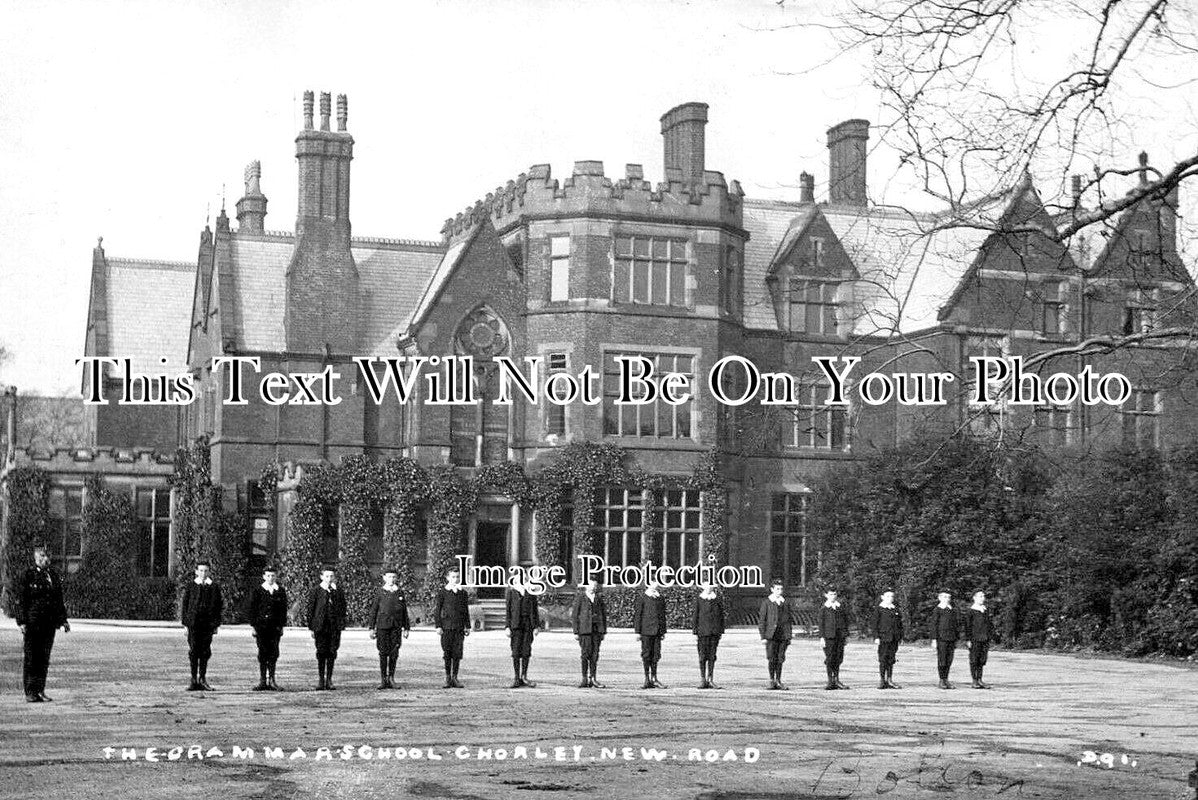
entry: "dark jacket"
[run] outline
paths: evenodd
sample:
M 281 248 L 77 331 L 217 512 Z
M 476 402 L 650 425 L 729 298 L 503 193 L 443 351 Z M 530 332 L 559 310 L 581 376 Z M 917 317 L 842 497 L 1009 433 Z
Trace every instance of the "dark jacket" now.
M 433 618 L 435 627 L 444 630 L 464 630 L 470 627 L 468 592 L 463 588 L 453 592 L 442 587 L 436 595 Z
M 506 594 L 506 612 L 505 627 L 514 630 L 534 630 L 540 627 L 539 606 L 539 601 L 537 596 L 529 592 L 520 593 L 510 588 Z
M 664 596 L 651 597 L 642 592 L 637 595 L 634 605 L 633 616 L 633 629 L 637 634 L 648 636 L 662 636 L 667 632 L 666 605 Z
M 248 614 L 248 622 L 257 631 L 275 631 L 280 632 L 287 624 L 289 602 L 286 592 L 281 586 L 277 586 L 273 593 L 269 592 L 259 584 L 252 589 Z
M 988 608 L 986 611 L 977 611 L 971 607 L 964 614 L 964 639 L 971 642 L 988 642 L 997 640 L 996 631 L 992 623 L 992 618 Z
M 762 639 L 789 640 L 792 636 L 792 621 L 791 606 L 789 598 L 784 598 L 782 604 L 776 604 L 767 597 L 762 602 L 759 608 L 759 631 Z
M 820 607 L 818 618 L 819 633 L 821 638 L 830 639 L 847 638 L 849 631 L 849 623 L 847 611 L 843 605 L 830 609 L 826 604 Z
M 344 593 L 338 584 L 330 590 L 326 590 L 317 584 L 310 595 L 308 605 L 308 628 L 313 632 L 326 631 L 339 631 L 344 630 L 346 623 L 346 601 Z
M 892 642 L 901 641 L 903 637 L 903 623 L 901 614 L 897 608 L 883 608 L 879 606 L 874 608 L 871 627 L 875 638 L 885 642 Z
M 19 625 L 52 630 L 62 627 L 68 621 L 65 607 L 61 580 L 49 566 L 42 570 L 35 566 L 27 569 L 22 577 L 20 593 L 20 602 L 16 610 L 16 620 Z
M 696 635 L 701 636 L 722 635 L 725 628 L 724 606 L 721 598 L 718 594 L 715 598 L 708 600 L 701 597 L 696 598 L 692 619 L 692 632 Z
M 368 614 L 368 628 L 376 630 L 385 630 L 399 628 L 410 630 L 411 626 L 405 596 L 402 590 L 389 591 L 379 588 L 373 596 Z
M 593 603 L 584 592 L 579 592 L 575 599 L 572 610 L 572 621 L 573 631 L 575 635 L 605 634 L 607 630 L 607 620 L 605 600 L 602 594 L 597 594 Z
M 223 609 L 223 601 L 219 584 L 215 582 L 198 584 L 192 579 L 187 582 L 183 591 L 181 620 L 184 627 L 206 630 L 214 630 L 220 626 Z
M 944 641 L 956 641 L 959 637 L 959 623 L 957 611 L 952 608 L 944 609 L 937 605 L 932 612 L 929 627 L 929 633 L 931 638 Z

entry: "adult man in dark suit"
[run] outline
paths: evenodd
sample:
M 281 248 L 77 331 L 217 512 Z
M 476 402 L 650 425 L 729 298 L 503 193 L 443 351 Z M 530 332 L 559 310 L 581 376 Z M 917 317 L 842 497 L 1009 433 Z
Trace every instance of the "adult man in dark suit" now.
M 759 631 L 761 639 L 765 644 L 770 677 L 770 690 L 787 690 L 790 688 L 782 682 L 782 671 L 787 649 L 793 635 L 791 606 L 789 600 L 783 596 L 783 582 L 779 579 L 774 579 L 771 583 L 770 595 L 763 600 L 759 608 Z
M 181 620 L 188 632 L 189 656 L 191 679 L 188 691 L 211 691 L 212 687 L 206 681 L 207 664 L 211 656 L 211 643 L 222 621 L 223 603 L 220 587 L 210 576 L 210 565 L 205 559 L 197 562 L 195 569 L 195 577 L 185 585 L 181 603 L 182 609 Z
M 333 678 L 334 666 L 339 648 L 341 635 L 346 623 L 346 602 L 343 590 L 337 585 L 335 569 L 326 566 L 321 573 L 319 585 L 311 592 L 308 604 L 308 627 L 314 640 L 319 674 L 317 690 L 334 690 Z
M 368 615 L 369 637 L 376 640 L 381 677 L 379 690 L 400 688 L 393 681 L 402 639 L 409 637 L 411 625 L 405 597 L 397 582 L 398 572 L 392 568 L 383 572 L 383 584 L 374 595 Z
M 932 647 L 937 653 L 937 662 L 939 677 L 939 689 L 955 689 L 954 685 L 948 681 L 959 632 L 958 614 L 951 604 L 951 593 L 945 589 L 938 594 L 938 604 L 933 610 L 930 622 L 929 631 L 933 641 Z
M 903 637 L 903 623 L 900 611 L 894 606 L 894 591 L 888 590 L 882 593 L 880 605 L 874 608 L 871 626 L 878 649 L 880 680 L 879 689 L 900 689 L 901 687 L 893 682 L 892 675 L 898 646 Z
M 697 639 L 701 676 L 700 689 L 718 689 L 722 688 L 714 683 L 714 665 L 719 642 L 725 628 L 725 616 L 722 598 L 716 593 L 713 584 L 706 582 L 700 584 L 701 590 L 695 602 L 692 620 L 692 631 Z
M 969 649 L 969 659 L 973 689 L 990 689 L 990 685 L 983 682 L 983 671 L 987 661 L 990 644 L 997 638 L 990 613 L 985 604 L 985 593 L 978 590 L 973 596 L 973 604 L 964 614 L 964 637 Z
M 849 688 L 839 680 L 839 670 L 843 661 L 845 645 L 849 630 L 849 624 L 847 612 L 839 601 L 836 590 L 830 588 L 825 591 L 825 604 L 820 608 L 818 622 L 822 645 L 825 653 L 825 661 L 827 676 L 826 690 L 841 690 Z
M 16 609 L 16 621 L 24 640 L 23 683 L 27 703 L 51 701 L 44 691 L 50 658 L 57 629 L 61 627 L 69 634 L 70 628 L 64 601 L 61 580 L 51 568 L 49 556 L 45 547 L 39 546 L 33 549 L 34 565 L 26 570 L 22 577 L 20 588 L 20 601 Z
M 257 644 L 260 678 L 258 685 L 252 688 L 256 691 L 279 690 L 274 675 L 279 655 L 279 642 L 287 622 L 289 602 L 286 591 L 277 582 L 277 571 L 272 565 L 263 569 L 263 582 L 252 590 L 249 604 L 248 617 Z
M 633 628 L 641 644 L 641 654 L 645 680 L 642 689 L 667 688 L 657 678 L 657 668 L 661 655 L 661 643 L 667 630 L 665 599 L 661 594 L 656 583 L 650 579 L 643 593 L 638 594 L 634 603 L 633 618 Z
M 607 618 L 605 601 L 602 595 L 600 582 L 593 578 L 576 597 L 572 609 L 572 626 L 575 639 L 580 643 L 582 676 L 579 688 L 607 688 L 597 680 L 597 665 L 601 643 L 607 631 Z
M 458 678 L 458 672 L 464 652 L 464 638 L 470 634 L 469 604 L 468 593 L 460 581 L 460 572 L 456 569 L 451 569 L 446 574 L 446 585 L 437 592 L 433 616 L 437 632 L 441 640 L 446 678 L 444 688 L 465 688 Z
M 511 688 L 529 687 L 533 688 L 537 685 L 526 677 L 531 655 L 532 644 L 541 627 L 539 613 L 539 601 L 526 582 L 515 579 L 506 592 L 506 609 L 505 634 L 510 638 L 511 654 L 514 676 Z

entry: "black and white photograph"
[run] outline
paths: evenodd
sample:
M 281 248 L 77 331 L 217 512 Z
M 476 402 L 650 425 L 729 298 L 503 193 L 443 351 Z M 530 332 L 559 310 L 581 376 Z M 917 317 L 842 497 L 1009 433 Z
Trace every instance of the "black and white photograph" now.
M 1176 0 L 284 0 L 0 0 L 0 798 L 299 798 L 805 800 L 866 797 L 1198 799 L 1198 6 Z

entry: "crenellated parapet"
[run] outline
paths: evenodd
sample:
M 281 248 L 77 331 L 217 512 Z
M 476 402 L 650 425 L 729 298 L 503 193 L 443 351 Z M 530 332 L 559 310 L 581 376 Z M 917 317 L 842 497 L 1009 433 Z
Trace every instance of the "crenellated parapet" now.
M 118 448 L 112 447 L 90 448 L 60 448 L 54 450 L 31 448 L 17 449 L 10 467 L 36 466 L 53 473 L 110 474 L 137 474 L 169 476 L 174 471 L 174 453 L 167 453 L 148 448 Z
M 553 178 L 550 165 L 536 165 L 447 221 L 441 232 L 447 244 L 461 237 L 487 218 L 499 231 L 522 220 L 571 216 L 630 217 L 666 223 L 699 224 L 741 228 L 743 192 L 737 181 L 727 182 L 721 172 L 703 171 L 700 180 L 686 180 L 682 169 L 666 168 L 666 180 L 654 186 L 644 179 L 641 164 L 627 164 L 623 178 L 613 180 L 605 175 L 601 161 L 576 161 L 570 177 L 563 181 Z

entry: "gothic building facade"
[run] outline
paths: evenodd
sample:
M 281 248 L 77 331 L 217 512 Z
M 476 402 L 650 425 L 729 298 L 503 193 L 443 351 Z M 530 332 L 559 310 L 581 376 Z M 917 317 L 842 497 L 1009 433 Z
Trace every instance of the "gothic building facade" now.
M 799 196 L 787 201 L 754 199 L 705 163 L 706 104 L 686 103 L 662 115 L 662 179 L 652 183 L 639 163 L 609 177 L 601 161 L 576 161 L 568 177 L 536 164 L 446 221 L 438 241 L 355 238 L 350 225 L 350 175 L 354 141 L 348 130 L 346 100 L 307 94 L 297 145 L 299 199 L 294 232 L 269 231 L 260 169 L 251 163 L 234 223 L 224 212 L 202 232 L 195 264 L 110 259 L 101 244 L 94 251 L 86 355 L 133 357 L 146 372 L 185 369 L 198 378 L 198 399 L 180 409 L 103 405 L 92 408 L 93 445 L 115 453 L 150 447 L 162 451 L 202 434 L 211 440 L 214 476 L 245 516 L 247 538 L 261 559 L 284 546 L 287 526 L 254 485 L 264 463 L 330 461 L 359 452 L 378 459 L 399 455 L 467 470 L 508 459 L 533 467 L 569 441 L 615 442 L 648 471 L 678 478 L 660 492 L 612 485 L 598 497 L 602 552 L 610 563 L 636 564 L 650 548 L 671 565 L 696 560 L 703 537 L 698 493 L 684 485 L 698 457 L 715 450 L 730 486 L 730 559 L 802 585 L 812 581 L 819 555 L 805 528 L 811 476 L 911 437 L 970 430 L 1024 444 L 1076 449 L 1124 442 L 1162 446 L 1194 436 L 1194 410 L 1182 384 L 1195 374 L 1189 346 L 1152 333 L 1190 324 L 1193 282 L 1177 251 L 1176 196 L 1150 198 L 1120 214 L 1105 238 L 1067 248 L 1050 235 L 1086 206 L 1080 193 L 1071 209 L 1047 208 L 1027 177 L 998 194 L 937 214 L 871 204 L 866 174 L 869 122 L 852 119 L 830 128 L 827 189 L 817 201 L 813 175 L 801 174 Z M 452 406 L 369 402 L 352 358 L 361 357 L 475 355 L 479 395 L 493 399 L 499 384 L 491 356 L 540 357 L 540 381 L 590 366 L 599 376 L 601 403 Z M 1033 406 L 968 403 L 971 356 L 1047 354 L 1037 372 L 1120 371 L 1129 377 L 1134 395 L 1121 406 L 1069 404 Z M 217 356 L 256 357 L 263 373 L 336 371 L 343 377 L 337 405 L 311 404 L 223 403 L 224 374 L 210 365 Z M 530 564 L 535 556 L 536 522 L 506 497 L 486 497 L 468 527 L 469 548 L 481 564 Z M 719 404 L 703 384 L 714 363 L 738 355 L 761 371 L 795 375 L 785 406 Z M 660 372 L 683 373 L 698 384 L 690 404 L 616 405 L 619 358 L 642 355 Z M 873 373 L 949 372 L 955 377 L 944 406 L 862 401 L 860 377 Z M 829 386 L 814 357 L 853 357 L 848 406 L 826 405 Z M 747 370 L 729 368 L 721 385 L 734 396 L 754 386 Z M 1086 341 L 1107 332 L 1137 340 L 1135 347 L 1087 348 Z M 647 504 L 660 505 L 665 529 L 650 533 L 642 525 Z M 152 539 L 147 569 L 157 569 L 153 554 L 173 549 Z M 150 536 L 169 536 L 169 526 L 150 527 Z M 33 456 L 10 451 L 10 466 Z M 334 523 L 327 552 L 337 555 Z

